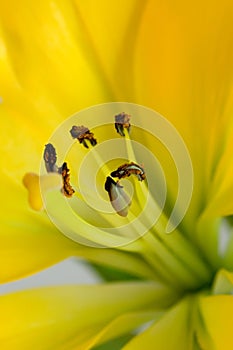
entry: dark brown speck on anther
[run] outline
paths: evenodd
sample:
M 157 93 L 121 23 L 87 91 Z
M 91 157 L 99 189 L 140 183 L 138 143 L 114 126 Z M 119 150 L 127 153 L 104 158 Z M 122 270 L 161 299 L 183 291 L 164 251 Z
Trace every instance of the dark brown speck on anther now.
M 71 197 L 74 193 L 75 192 L 71 185 L 70 184 L 70 170 L 69 170 L 66 162 L 65 161 L 60 169 L 59 167 L 59 173 L 61 173 L 63 181 L 63 186 L 62 190 L 61 190 L 63 194 L 67 197 Z
M 144 171 L 143 167 L 133 162 L 129 163 L 126 163 L 118 167 L 117 170 L 113 171 L 111 174 L 112 177 L 116 177 L 119 179 L 125 178 L 130 176 L 131 175 L 136 175 L 139 181 L 142 181 L 146 179 L 145 171 Z
M 125 136 L 124 129 L 127 129 L 128 133 L 130 132 L 130 126 L 131 128 L 130 121 L 130 115 L 125 113 L 126 112 L 123 112 L 115 116 L 115 126 L 117 133 L 118 133 L 122 136 Z
M 58 168 L 56 164 L 57 158 L 56 151 L 54 147 L 50 142 L 49 144 L 45 145 L 45 148 L 43 156 L 45 163 L 45 165 L 47 172 L 57 172 Z
M 97 140 L 94 138 L 94 134 L 86 127 L 82 125 L 83 126 L 72 126 L 72 128 L 70 131 L 71 136 L 79 141 L 79 143 L 84 145 L 85 148 L 89 148 L 87 141 L 89 141 L 92 146 L 95 146 L 97 144 Z

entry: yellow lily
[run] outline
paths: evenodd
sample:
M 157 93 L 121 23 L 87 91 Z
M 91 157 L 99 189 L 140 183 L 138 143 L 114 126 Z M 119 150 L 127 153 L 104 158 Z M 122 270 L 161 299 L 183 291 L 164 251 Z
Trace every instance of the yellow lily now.
M 1 172 L 2 196 L 0 246 L 0 282 L 4 283 L 32 274 L 71 256 L 79 256 L 95 263 L 128 272 L 140 280 L 88 286 L 47 287 L 0 296 L 0 344 L 2 349 L 91 349 L 105 343 L 112 348 L 110 341 L 123 335 L 129 335 L 122 349 L 210 349 L 223 350 L 232 349 L 233 343 L 231 335 L 233 275 L 231 216 L 233 212 L 231 197 L 233 189 L 231 152 L 232 148 L 233 72 L 232 67 L 233 55 L 232 34 L 233 4 L 227 0 L 222 2 L 198 1 L 192 5 L 186 2 L 121 0 L 116 2 L 98 1 L 42 1 L 35 3 L 25 0 L 0 2 L 0 69 L 1 83 L 0 94 L 2 167 Z M 151 209 L 159 209 L 153 190 L 148 194 L 153 201 L 134 226 L 134 220 L 146 204 L 144 183 L 134 182 L 135 190 L 129 210 L 129 230 L 126 235 L 117 236 L 117 230 L 125 218 L 111 212 L 111 230 L 100 229 L 107 219 L 83 205 L 78 228 L 72 221 L 72 216 L 59 220 L 63 211 L 68 215 L 67 204 L 78 212 L 73 198 L 65 200 L 60 191 L 62 177 L 58 174 L 39 174 L 44 145 L 52 140 L 56 142 L 58 157 L 66 151 L 61 137 L 56 138 L 54 131 L 59 125 L 62 129 L 72 114 L 94 105 L 93 112 L 108 106 L 101 103 L 124 101 L 144 105 L 157 111 L 173 124 L 185 142 L 181 157 L 173 160 L 160 141 L 150 134 L 148 128 L 153 128 L 158 113 L 149 126 L 137 116 L 137 110 L 144 107 L 120 104 L 132 110 L 132 138 L 126 133 L 127 160 L 134 161 L 147 153 L 135 146 L 134 141 L 138 142 L 158 158 L 165 175 L 169 195 L 159 220 L 154 224 Z M 187 213 L 177 214 L 182 220 L 169 236 L 165 231 L 179 190 L 176 162 L 181 165 L 187 150 L 191 157 L 194 175 L 193 195 Z M 90 164 L 100 161 L 105 151 L 85 150 L 76 141 L 68 156 L 71 167 L 71 183 L 75 185 L 75 163 L 86 156 Z M 99 124 L 98 119 L 93 131 L 99 135 L 100 145 L 115 137 L 114 127 Z M 106 162 L 96 180 L 103 186 L 103 179 L 116 164 Z M 48 215 L 53 218 L 58 228 L 51 222 L 45 211 L 36 211 L 29 207 L 41 209 L 40 186 Z M 146 166 L 146 174 L 152 180 L 154 168 L 150 169 Z M 168 134 L 167 140 L 179 140 L 173 135 Z M 87 116 L 88 108 L 76 115 Z M 22 178 L 30 194 L 29 203 Z M 142 228 L 142 237 L 138 237 L 138 228 Z M 192 178 L 192 172 L 188 171 L 188 179 Z M 53 190 L 45 191 L 47 185 Z M 144 232 L 149 222 L 150 229 Z

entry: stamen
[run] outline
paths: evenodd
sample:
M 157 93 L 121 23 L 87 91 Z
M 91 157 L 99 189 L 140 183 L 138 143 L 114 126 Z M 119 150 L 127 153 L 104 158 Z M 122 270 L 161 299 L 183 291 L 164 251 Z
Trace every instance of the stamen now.
M 34 173 L 26 173 L 23 179 L 23 183 L 26 188 L 27 188 L 28 192 L 28 200 L 30 205 L 32 209 L 36 211 L 40 211 L 44 209 L 44 207 L 41 192 L 45 193 L 46 192 L 55 188 L 61 188 L 61 176 L 58 174 L 52 174 L 52 173 L 40 176 Z
M 58 170 L 58 168 L 56 164 L 57 158 L 56 151 L 54 147 L 51 143 L 50 143 L 46 145 L 45 148 L 43 156 L 45 162 L 45 166 L 48 173 L 51 172 L 57 172 Z
M 65 161 L 60 169 L 59 167 L 59 173 L 61 173 L 63 181 L 62 193 L 67 197 L 72 197 L 72 196 L 75 192 L 75 191 L 70 184 L 70 171 L 67 166 L 67 164 Z
M 129 115 L 124 112 L 121 113 L 115 116 L 115 126 L 117 133 L 118 133 L 122 136 L 125 136 L 124 130 L 125 128 L 128 132 L 128 133 L 130 132 L 130 128 L 131 126 L 129 121 L 131 116 Z
M 133 162 L 129 163 L 126 163 L 122 165 L 116 170 L 111 173 L 112 178 L 113 177 L 117 177 L 119 179 L 123 178 L 128 177 L 133 174 L 134 175 L 136 175 L 139 181 L 141 181 L 145 180 L 146 177 L 145 172 L 143 168 L 137 164 Z
M 124 192 L 123 188 L 124 187 L 119 184 L 119 182 L 115 182 L 112 178 L 108 176 L 106 179 L 105 185 L 105 189 L 108 193 L 111 204 L 115 211 L 121 216 L 126 217 L 128 214 L 128 209 L 131 204 L 131 201 L 127 194 Z
M 132 160 L 133 162 L 130 163 L 138 164 L 136 162 L 136 157 L 133 148 L 130 136 L 127 130 L 126 132 L 126 136 L 125 140 L 128 157 L 128 158 Z M 144 199 L 144 200 L 146 199 L 148 194 L 148 190 L 146 187 L 145 183 L 144 182 L 142 186 L 136 186 L 136 189 L 138 198 Z M 142 167 L 143 171 L 145 170 Z M 157 204 L 156 205 L 157 207 Z
M 94 134 L 86 127 L 82 125 L 83 126 L 72 126 L 72 128 L 70 131 L 70 133 L 72 137 L 77 139 L 80 143 L 81 144 L 83 144 L 85 148 L 89 148 L 89 147 L 86 141 L 90 141 L 88 142 L 93 146 L 95 146 L 97 144 L 97 140 L 94 138 Z
M 48 173 L 57 173 L 62 175 L 63 185 L 61 191 L 66 197 L 70 197 L 74 194 L 74 190 L 70 184 L 70 170 L 69 170 L 66 162 L 64 162 L 62 166 L 58 167 L 56 164 L 57 158 L 56 150 L 54 146 L 50 143 L 45 146 L 44 156 L 43 157 L 45 161 L 45 166 Z

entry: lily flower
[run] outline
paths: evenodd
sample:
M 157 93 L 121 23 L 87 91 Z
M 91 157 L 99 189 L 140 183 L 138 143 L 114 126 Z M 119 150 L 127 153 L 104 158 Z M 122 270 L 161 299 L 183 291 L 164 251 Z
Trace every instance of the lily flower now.
M 194 3 L 150 0 L 146 1 L 44 1 L 11 1 L 0 3 L 0 56 L 1 84 L 0 88 L 1 134 L 1 193 L 2 197 L 0 243 L 0 282 L 5 283 L 31 275 L 69 257 L 81 257 L 91 263 L 123 272 L 130 279 L 90 286 L 74 284 L 39 288 L 12 293 L 0 296 L 0 344 L 2 349 L 107 349 L 229 350 L 233 348 L 232 332 L 233 312 L 233 247 L 232 224 L 233 165 L 232 161 L 233 61 L 233 6 L 231 1 L 214 2 L 198 0 Z

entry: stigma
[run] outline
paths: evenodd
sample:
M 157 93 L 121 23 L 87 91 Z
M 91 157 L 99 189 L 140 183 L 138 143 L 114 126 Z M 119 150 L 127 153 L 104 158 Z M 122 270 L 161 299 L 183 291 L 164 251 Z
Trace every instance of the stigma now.
M 105 189 L 108 193 L 111 204 L 114 209 L 119 216 L 126 217 L 128 214 L 128 210 L 131 204 L 131 201 L 129 197 L 126 193 L 123 188 L 123 186 L 121 186 L 119 182 L 115 182 L 112 178 L 108 176 L 106 179 L 105 185 Z
M 31 208 L 36 211 L 41 211 L 44 209 L 44 205 L 42 197 L 42 194 L 54 189 L 61 188 L 62 184 L 61 177 L 59 174 L 55 173 L 51 173 L 40 176 L 34 173 L 26 173 L 23 178 L 23 183 L 25 187 L 28 191 L 28 201 Z

